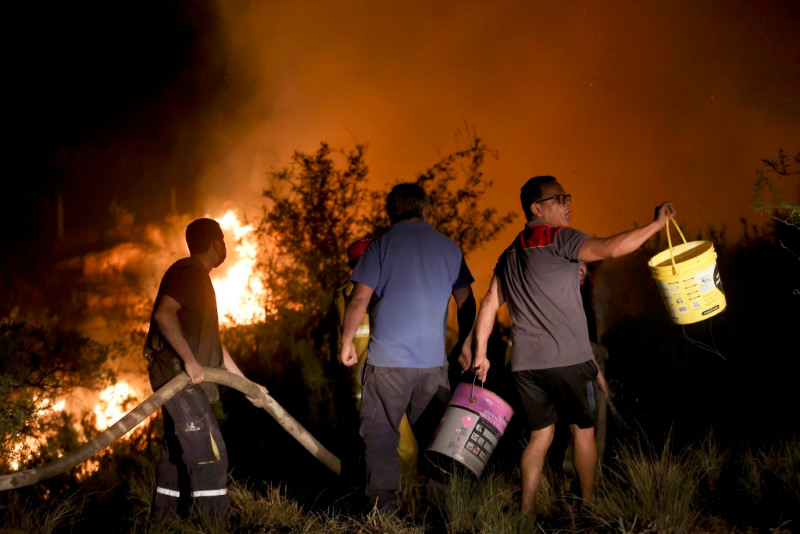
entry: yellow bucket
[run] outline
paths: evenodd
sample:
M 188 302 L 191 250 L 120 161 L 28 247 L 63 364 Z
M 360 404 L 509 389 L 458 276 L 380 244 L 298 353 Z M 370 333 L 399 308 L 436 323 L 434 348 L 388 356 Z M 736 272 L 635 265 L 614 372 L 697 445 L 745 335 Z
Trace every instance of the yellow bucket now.
M 673 219 L 668 219 L 666 226 L 669 249 L 661 252 L 650 259 L 648 263 L 651 273 L 659 288 L 664 302 L 674 323 L 679 324 L 691 324 L 714 316 L 725 310 L 726 302 L 716 261 L 717 255 L 711 242 L 707 241 L 699 241 L 687 242 L 678 225 Z M 669 224 L 671 220 L 684 242 L 673 247 L 671 240 Z

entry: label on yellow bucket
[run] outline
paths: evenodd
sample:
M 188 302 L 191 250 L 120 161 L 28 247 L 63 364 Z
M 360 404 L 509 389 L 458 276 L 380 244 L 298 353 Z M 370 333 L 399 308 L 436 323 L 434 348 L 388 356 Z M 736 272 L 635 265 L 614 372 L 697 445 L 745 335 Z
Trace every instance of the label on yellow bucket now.
M 675 256 L 675 272 L 672 271 L 672 265 L 668 250 L 660 253 L 651 259 L 650 264 L 653 276 L 660 289 L 663 300 L 673 321 L 678 324 L 687 324 L 697 322 L 716 315 L 725 309 L 726 302 L 716 261 L 716 254 L 711 244 L 707 242 L 694 242 L 681 245 L 675 249 L 681 248 L 681 253 Z

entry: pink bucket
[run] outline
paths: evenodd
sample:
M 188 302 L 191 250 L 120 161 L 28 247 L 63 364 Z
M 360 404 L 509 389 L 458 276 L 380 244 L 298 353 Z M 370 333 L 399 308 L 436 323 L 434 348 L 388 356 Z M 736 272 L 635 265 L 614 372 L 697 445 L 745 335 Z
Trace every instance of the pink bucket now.
M 442 456 L 451 459 L 465 466 L 477 476 L 481 474 L 504 432 L 514 412 L 510 405 L 497 395 L 481 387 L 466 383 L 461 383 L 457 387 L 450 401 L 447 409 L 426 451 L 428 458 L 442 469 Z

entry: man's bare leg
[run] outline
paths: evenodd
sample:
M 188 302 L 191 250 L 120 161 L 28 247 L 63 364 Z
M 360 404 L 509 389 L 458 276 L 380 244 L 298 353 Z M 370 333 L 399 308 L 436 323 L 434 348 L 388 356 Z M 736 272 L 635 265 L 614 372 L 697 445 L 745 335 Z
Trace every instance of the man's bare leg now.
M 522 484 L 522 511 L 523 515 L 531 516 L 535 514 L 535 497 L 541 478 L 546 453 L 553 439 L 555 426 L 551 425 L 545 428 L 531 432 L 531 436 L 528 444 L 523 452 L 521 460 Z
M 592 499 L 596 466 L 598 458 L 594 427 L 582 429 L 573 424 L 569 426 L 573 434 L 573 464 L 580 482 L 582 498 L 588 501 Z

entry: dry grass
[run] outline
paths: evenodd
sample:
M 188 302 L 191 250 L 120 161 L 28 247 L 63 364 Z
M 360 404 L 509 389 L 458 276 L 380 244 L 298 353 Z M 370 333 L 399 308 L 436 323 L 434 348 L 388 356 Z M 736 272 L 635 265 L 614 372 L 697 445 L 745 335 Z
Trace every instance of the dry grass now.
M 350 517 L 304 511 L 299 503 L 286 497 L 285 493 L 280 488 L 265 486 L 263 493 L 251 491 L 239 483 L 233 482 L 229 484 L 229 512 L 225 524 L 216 523 L 195 513 L 185 520 L 154 524 L 138 519 L 132 531 L 138 534 L 222 534 L 232 532 L 238 532 L 252 534 L 283 534 L 287 533 L 308 534 L 324 533 L 329 534 L 382 534 L 386 533 L 403 534 L 423 534 L 424 527 L 408 526 L 402 519 L 390 514 L 385 514 L 376 509 L 361 517 Z
M 668 443 L 658 448 L 644 438 L 634 439 L 620 448 L 599 478 L 594 502 L 584 503 L 572 495 L 556 495 L 546 471 L 537 496 L 538 521 L 519 515 L 519 472 L 496 472 L 488 469 L 479 480 L 466 471 L 452 475 L 444 505 L 445 521 L 441 529 L 449 534 L 487 534 L 513 532 L 578 532 L 592 529 L 602 532 L 639 533 L 727 532 L 746 533 L 761 531 L 780 533 L 796 530 L 800 504 L 800 443 L 796 440 L 783 441 L 766 450 L 746 450 L 739 462 L 729 462 L 730 451 L 721 451 L 712 436 L 676 454 Z M 229 485 L 229 513 L 224 524 L 216 524 L 194 514 L 186 520 L 165 524 L 152 524 L 149 514 L 153 487 L 153 466 L 144 459 L 124 482 L 127 492 L 127 507 L 120 511 L 119 523 L 107 526 L 108 532 L 185 534 L 235 532 L 252 534 L 293 533 L 422 534 L 433 527 L 424 510 L 423 490 L 412 473 L 403 478 L 400 515 L 385 514 L 376 509 L 364 514 L 345 515 L 331 510 L 309 511 L 279 488 L 267 486 L 255 491 L 233 480 Z M 31 492 L 26 500 L 23 493 L 8 492 L 2 500 L 0 532 L 83 532 L 95 498 L 78 498 L 76 494 L 40 499 Z M 736 525 L 731 517 L 712 517 L 706 509 L 709 492 L 733 479 L 737 481 L 753 502 L 754 525 Z M 721 487 L 722 492 L 732 493 L 735 488 Z M 723 477 L 724 470 L 737 470 Z
M 21 502 L 18 495 L 12 496 L 3 508 L 2 513 L 4 519 L 0 527 L 0 532 L 9 533 L 30 533 L 53 534 L 74 521 L 81 508 L 77 494 L 71 494 L 63 498 L 50 502 L 42 503 L 32 496 Z
M 517 522 L 519 507 L 514 494 L 519 490 L 513 486 L 508 478 L 489 472 L 479 480 L 467 473 L 457 473 L 451 477 L 447 502 L 447 531 L 452 534 L 468 532 L 481 533 L 494 533 L 514 531 L 510 527 Z
M 698 455 L 692 454 L 675 455 L 670 449 L 669 438 L 660 451 L 644 438 L 640 437 L 619 450 L 618 454 L 609 463 L 608 476 L 599 477 L 594 501 L 586 504 L 586 510 L 591 520 L 604 530 L 628 533 L 679 533 L 700 531 L 701 515 L 697 499 L 699 483 L 703 474 L 704 463 Z
M 755 451 L 748 449 L 744 452 L 741 462 L 741 474 L 739 483 L 759 511 L 768 517 L 777 517 L 791 525 L 795 529 L 800 528 L 800 439 L 780 441 L 768 449 Z
M 708 490 L 713 491 L 716 489 L 730 456 L 730 451 L 721 449 L 710 431 L 703 440 L 695 446 L 689 448 L 686 452 L 690 458 L 689 463 L 696 466 L 705 481 Z

